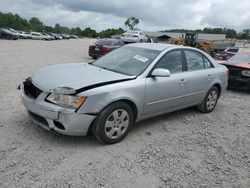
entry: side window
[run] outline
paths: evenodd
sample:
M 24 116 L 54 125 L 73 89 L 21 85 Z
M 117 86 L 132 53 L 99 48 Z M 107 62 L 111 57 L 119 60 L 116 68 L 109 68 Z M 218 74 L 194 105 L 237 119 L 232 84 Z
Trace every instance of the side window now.
M 119 41 L 115 41 L 113 45 L 114 46 L 119 46 Z
M 212 68 L 213 68 L 213 66 L 209 60 L 207 58 L 203 57 L 204 61 L 204 63 L 205 69 Z
M 180 50 L 177 50 L 170 52 L 163 56 L 164 57 L 160 59 L 156 66 L 156 68 L 161 68 L 169 70 L 171 74 L 175 73 L 182 72 L 182 55 Z
M 188 71 L 191 71 L 198 70 L 206 68 L 204 67 L 203 58 L 201 54 L 197 52 L 189 50 L 185 50 L 185 52 L 187 64 Z

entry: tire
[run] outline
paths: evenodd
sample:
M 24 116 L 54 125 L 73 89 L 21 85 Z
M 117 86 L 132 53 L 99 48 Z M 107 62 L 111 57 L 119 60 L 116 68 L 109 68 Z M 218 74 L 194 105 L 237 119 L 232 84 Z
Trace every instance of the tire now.
M 142 43 L 143 41 L 144 40 L 140 39 L 139 43 Z
M 123 102 L 116 102 L 108 106 L 101 111 L 96 119 L 95 119 L 92 130 L 93 135 L 101 142 L 105 144 L 114 144 L 120 142 L 128 133 L 132 126 L 133 122 L 133 112 L 130 106 L 127 104 Z
M 204 113 L 208 113 L 212 112 L 216 105 L 219 97 L 219 91 L 217 87 L 213 86 L 212 86 L 206 95 L 204 99 L 200 105 L 198 107 L 199 110 Z

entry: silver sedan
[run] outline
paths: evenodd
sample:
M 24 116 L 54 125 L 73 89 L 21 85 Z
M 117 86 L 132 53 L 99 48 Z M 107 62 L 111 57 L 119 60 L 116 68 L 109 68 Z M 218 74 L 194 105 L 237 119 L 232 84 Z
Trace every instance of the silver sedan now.
M 217 64 L 210 56 L 199 50 L 188 47 L 163 44 L 145 43 L 138 43 L 124 46 L 106 55 L 92 63 L 55 65 L 44 68 L 35 73 L 21 84 L 21 94 L 23 103 L 27 110 L 32 120 L 45 129 L 68 135 L 86 135 L 91 132 L 102 142 L 106 144 L 112 144 L 121 141 L 127 134 L 135 122 L 148 118 L 193 106 L 197 106 L 199 110 L 205 113 L 211 112 L 215 107 L 219 98 L 227 86 L 228 75 L 228 71 L 225 66 Z

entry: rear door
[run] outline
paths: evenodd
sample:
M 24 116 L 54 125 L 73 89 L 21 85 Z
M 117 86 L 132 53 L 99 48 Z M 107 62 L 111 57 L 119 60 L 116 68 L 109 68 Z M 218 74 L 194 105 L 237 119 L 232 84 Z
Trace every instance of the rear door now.
M 186 70 L 184 74 L 185 79 L 187 88 L 186 95 L 186 99 L 189 105 L 200 103 L 203 99 L 208 90 L 211 86 L 215 75 L 213 74 L 213 70 L 211 70 L 213 67 L 210 61 L 201 53 L 197 51 L 193 50 L 184 50 L 184 54 L 186 66 Z

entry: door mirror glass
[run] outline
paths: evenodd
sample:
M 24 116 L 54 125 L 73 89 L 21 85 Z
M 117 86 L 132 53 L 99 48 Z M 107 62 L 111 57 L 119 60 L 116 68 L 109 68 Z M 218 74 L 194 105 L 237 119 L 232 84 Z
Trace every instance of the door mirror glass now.
M 156 70 L 155 68 L 151 74 L 151 76 L 156 77 L 170 77 L 170 71 L 166 69 L 158 68 L 156 68 Z

